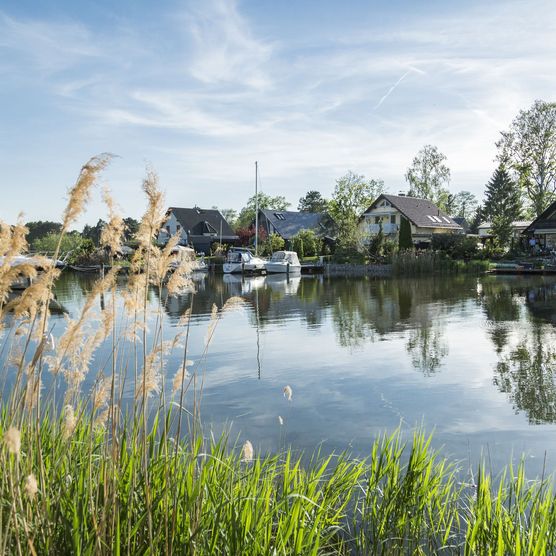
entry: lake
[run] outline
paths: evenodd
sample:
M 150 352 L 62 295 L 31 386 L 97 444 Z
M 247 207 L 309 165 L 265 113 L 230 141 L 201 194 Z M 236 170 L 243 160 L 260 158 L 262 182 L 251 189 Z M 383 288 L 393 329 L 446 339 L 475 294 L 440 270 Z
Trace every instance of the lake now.
M 493 471 L 524 454 L 529 475 L 541 475 L 544 464 L 551 473 L 556 467 L 556 403 L 555 366 L 556 280 L 550 277 L 490 276 L 442 276 L 413 279 L 390 279 L 307 277 L 242 277 L 201 275 L 195 276 L 196 292 L 168 299 L 162 312 L 165 337 L 170 339 L 180 330 L 179 318 L 192 305 L 188 358 L 194 362 L 189 370 L 204 376 L 202 414 L 205 431 L 229 429 L 232 439 L 250 440 L 258 451 L 277 451 L 287 446 L 309 454 L 319 447 L 325 452 L 348 450 L 358 456 L 366 456 L 373 437 L 400 427 L 407 436 L 418 426 L 434 433 L 433 445 L 465 467 L 483 457 Z M 67 272 L 57 282 L 56 296 L 72 317 L 77 315 L 95 278 Z M 202 354 L 213 303 L 220 307 L 232 296 L 241 296 L 245 302 L 238 310 L 224 313 L 216 328 L 207 355 Z M 170 385 L 181 361 L 181 352 L 172 354 L 166 365 L 166 383 Z M 65 325 L 64 315 L 53 315 L 54 334 L 59 336 Z M 149 302 L 153 308 L 153 326 L 160 292 L 152 288 Z M 99 367 L 109 350 L 106 345 L 94 360 Z M 290 384 L 293 394 L 291 401 L 285 399 L 282 388 Z M 95 376 L 92 370 L 82 390 L 90 388 Z M 133 385 L 128 382 L 125 397 L 133 399 Z M 125 280 L 121 278 L 118 288 L 125 288 Z

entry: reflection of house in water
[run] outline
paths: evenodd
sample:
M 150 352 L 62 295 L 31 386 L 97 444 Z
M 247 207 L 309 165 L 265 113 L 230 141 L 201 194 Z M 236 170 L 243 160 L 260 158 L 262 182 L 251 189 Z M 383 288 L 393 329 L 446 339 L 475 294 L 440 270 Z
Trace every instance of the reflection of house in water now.
M 525 300 L 527 308 L 534 317 L 550 323 L 556 326 L 556 284 L 533 287 L 528 288 L 525 293 Z

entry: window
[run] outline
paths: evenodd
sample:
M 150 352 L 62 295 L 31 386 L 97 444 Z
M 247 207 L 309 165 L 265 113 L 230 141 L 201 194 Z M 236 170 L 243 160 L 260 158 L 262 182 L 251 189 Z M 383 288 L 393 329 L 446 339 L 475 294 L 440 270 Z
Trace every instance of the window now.
M 396 224 L 396 215 L 394 214 L 393 213 L 390 217 L 390 223 L 392 224 Z
M 181 229 L 181 225 L 179 224 L 177 224 L 177 231 L 179 232 Z
M 275 212 L 274 215 L 278 220 L 285 220 L 285 216 L 281 213 L 279 213 Z
M 428 215 L 426 215 L 428 219 L 432 221 L 433 222 L 435 222 L 434 218 L 432 216 Z
M 166 230 L 169 235 L 171 234 L 170 225 L 166 225 Z
M 381 220 L 381 217 L 377 216 L 375 216 L 375 224 L 380 224 Z

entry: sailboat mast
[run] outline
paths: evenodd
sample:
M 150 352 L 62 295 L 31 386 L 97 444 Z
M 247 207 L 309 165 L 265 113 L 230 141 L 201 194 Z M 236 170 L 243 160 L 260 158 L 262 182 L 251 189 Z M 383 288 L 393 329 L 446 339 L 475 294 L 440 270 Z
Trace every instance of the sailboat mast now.
M 258 253 L 258 163 L 259 162 L 255 161 L 255 212 L 256 210 L 255 219 L 255 257 Z

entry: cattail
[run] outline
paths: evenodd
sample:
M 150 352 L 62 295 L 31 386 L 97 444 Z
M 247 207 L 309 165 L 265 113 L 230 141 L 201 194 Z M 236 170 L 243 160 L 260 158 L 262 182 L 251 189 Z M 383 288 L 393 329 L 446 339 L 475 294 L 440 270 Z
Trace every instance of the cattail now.
M 24 487 L 25 492 L 30 500 L 34 500 L 35 497 L 38 491 L 38 484 L 35 475 L 32 473 L 25 478 Z
M 279 414 L 278 419 L 279 426 L 280 425 L 282 426 L 284 423 L 283 419 Z
M 64 419 L 62 431 L 62 435 L 65 440 L 71 437 L 75 429 L 77 422 L 73 407 L 69 404 L 64 407 Z
M 8 429 L 4 435 L 4 443 L 8 449 L 9 453 L 16 455 L 16 457 L 19 457 L 21 446 L 21 436 L 20 431 L 16 428 L 12 426 Z
M 286 385 L 283 389 L 283 394 L 287 401 L 291 401 L 293 395 L 293 391 L 291 387 L 292 386 Z
M 243 445 L 242 450 L 242 461 L 245 462 L 250 462 L 253 460 L 253 456 L 254 452 L 252 444 L 249 440 L 246 440 Z

